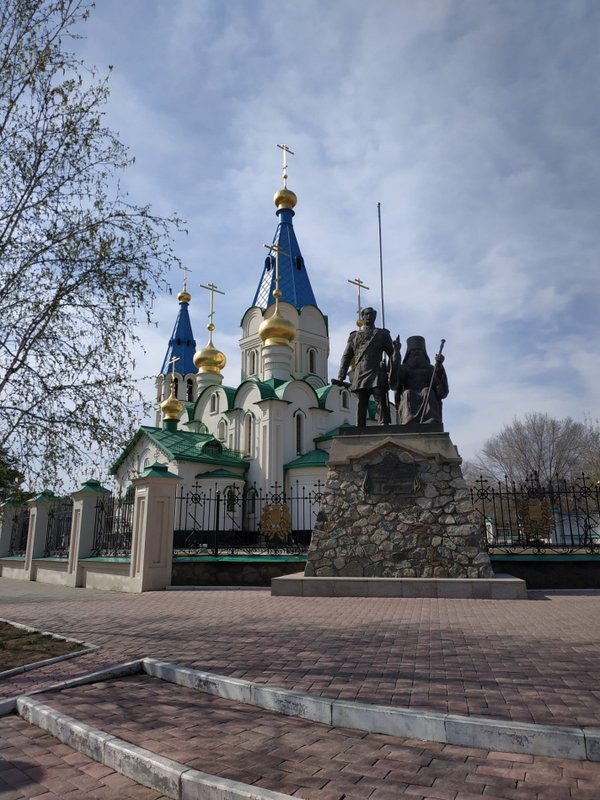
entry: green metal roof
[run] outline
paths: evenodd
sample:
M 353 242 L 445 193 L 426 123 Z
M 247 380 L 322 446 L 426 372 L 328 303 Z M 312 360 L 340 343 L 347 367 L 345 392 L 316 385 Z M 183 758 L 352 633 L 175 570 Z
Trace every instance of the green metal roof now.
M 244 480 L 244 477 L 241 475 L 225 469 L 218 469 L 211 471 L 207 471 L 199 473 L 194 476 L 196 479 L 201 478 L 227 478 L 231 479 Z
M 335 428 L 318 437 L 315 437 L 313 441 L 317 444 L 317 442 L 326 441 L 339 435 L 341 429 L 346 429 L 352 427 L 349 423 L 343 423 L 342 425 Z
M 329 453 L 325 451 L 316 449 L 305 454 L 284 465 L 284 470 L 295 468 L 305 468 L 326 466 L 329 459 Z
M 171 431 L 149 426 L 142 426 L 128 444 L 111 468 L 111 474 L 115 474 L 138 441 L 145 436 L 160 449 L 170 461 L 186 461 L 211 464 L 222 466 L 236 466 L 247 470 L 249 466 L 248 462 L 235 455 L 210 434 L 192 432 L 183 430 Z

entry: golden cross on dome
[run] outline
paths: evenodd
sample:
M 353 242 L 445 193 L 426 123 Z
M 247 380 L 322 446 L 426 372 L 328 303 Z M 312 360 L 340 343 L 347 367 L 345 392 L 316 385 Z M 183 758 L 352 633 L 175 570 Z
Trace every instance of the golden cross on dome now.
M 358 316 L 357 323 L 356 323 L 359 328 L 363 327 L 364 323 L 361 317 L 361 313 L 362 309 L 361 304 L 361 288 L 369 291 L 369 287 L 364 284 L 360 278 L 357 278 L 353 280 L 348 279 L 349 283 L 357 287 L 358 299 L 358 307 L 357 312 Z
M 175 377 L 175 363 L 180 360 L 180 357 L 174 356 L 173 356 L 171 360 L 168 362 L 169 366 L 172 366 L 172 378 L 174 381 Z
M 214 329 L 213 319 L 214 313 L 213 307 L 214 307 L 214 292 L 225 296 L 225 292 L 219 290 L 215 284 L 211 282 L 207 285 L 199 284 L 200 287 L 207 289 L 210 293 L 209 319 L 208 329 L 210 332 L 212 338 L 212 332 Z
M 183 282 L 183 291 L 186 292 L 187 290 L 187 273 L 191 273 L 191 270 L 185 266 L 180 266 L 179 268 L 183 271 L 184 275 Z
M 285 144 L 277 144 L 276 146 L 282 150 L 283 160 L 283 178 L 284 188 L 287 188 L 287 182 L 288 174 L 287 170 L 288 166 L 287 161 L 287 153 L 294 155 L 295 153 Z
M 278 309 L 279 298 L 283 295 L 279 289 L 279 254 L 289 257 L 291 256 L 275 243 L 272 244 L 266 244 L 263 246 L 270 251 L 275 253 L 275 288 L 273 295 L 276 301 L 276 309 Z

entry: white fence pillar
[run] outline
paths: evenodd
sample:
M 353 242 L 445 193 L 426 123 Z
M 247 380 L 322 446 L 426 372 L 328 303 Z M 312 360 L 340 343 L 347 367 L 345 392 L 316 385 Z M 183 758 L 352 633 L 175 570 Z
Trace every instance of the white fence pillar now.
M 66 583 L 70 586 L 82 586 L 80 571 L 78 567 L 79 559 L 89 557 L 93 548 L 96 508 L 99 498 L 110 493 L 96 479 L 90 479 L 83 483 L 79 490 L 71 494 L 73 501 L 73 512 L 71 526 L 70 543 Z
M 44 553 L 47 532 L 48 520 L 48 515 L 50 504 L 59 500 L 51 491 L 44 491 L 27 501 L 30 508 L 27 547 L 25 556 L 24 573 L 23 578 L 31 581 L 34 577 L 33 572 L 33 563 L 34 559 L 42 557 Z
M 135 497 L 130 575 L 135 591 L 148 591 L 165 589 L 171 583 L 175 502 L 177 485 L 181 478 L 169 472 L 165 465 L 156 463 L 146 469 L 139 478 L 133 479 L 135 487 Z

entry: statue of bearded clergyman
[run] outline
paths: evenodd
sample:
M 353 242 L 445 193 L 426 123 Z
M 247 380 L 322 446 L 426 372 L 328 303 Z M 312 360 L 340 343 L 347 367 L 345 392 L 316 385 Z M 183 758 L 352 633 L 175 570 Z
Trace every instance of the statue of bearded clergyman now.
M 447 375 L 443 366 L 444 356 L 439 352 L 435 358 L 435 365 L 431 365 L 426 349 L 425 339 L 421 336 L 412 336 L 407 338 L 405 359 L 401 362 L 399 336 L 393 341 L 394 351 L 390 379 L 390 387 L 395 393 L 395 402 L 399 424 L 406 424 L 412 422 L 425 424 L 442 422 L 442 401 L 449 393 Z

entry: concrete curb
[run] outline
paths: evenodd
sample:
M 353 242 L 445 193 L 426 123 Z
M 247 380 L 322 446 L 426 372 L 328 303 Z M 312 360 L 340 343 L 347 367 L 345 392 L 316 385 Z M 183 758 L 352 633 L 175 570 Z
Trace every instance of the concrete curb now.
M 506 752 L 600 762 L 600 728 L 554 726 L 508 721 L 495 718 L 464 716 L 428 711 L 335 700 L 189 668 L 147 657 L 122 664 L 36 690 L 25 696 L 0 702 L 0 716 L 11 713 L 16 709 L 20 712 L 19 703 L 24 697 L 32 703 L 31 696 L 43 692 L 56 691 L 143 672 L 149 676 L 229 700 L 256 706 L 284 715 L 302 718 L 326 725 L 413 739 Z M 80 725 L 72 719 L 70 727 Z M 255 795 L 238 795 L 253 799 Z M 190 799 L 201 796 L 190 793 Z
M 29 671 L 83 655 L 100 649 L 98 645 L 95 645 L 71 638 L 60 635 L 50 631 L 45 631 L 4 618 L 0 618 L 0 623 L 7 623 L 13 627 L 33 633 L 52 637 L 59 640 L 82 645 L 82 649 L 77 651 L 19 666 L 8 670 L 0 671 L 0 680 Z
M 110 667 L 71 679 L 64 681 L 58 682 L 42 688 L 33 690 L 24 696 L 29 696 L 54 691 L 58 691 L 74 687 L 139 673 L 143 671 L 143 660 L 139 659 Z M 13 713 L 17 708 L 17 702 L 20 696 L 13 697 L 0 700 L 0 717 Z
M 305 577 L 304 573 L 298 572 L 273 578 L 271 584 L 271 596 L 337 598 L 348 597 L 389 598 L 394 597 L 493 600 L 528 600 L 526 581 L 506 574 L 498 574 L 493 578 L 417 578 L 323 577 L 317 576 Z
M 28 696 L 20 696 L 17 701 L 18 712 L 27 721 L 46 731 L 68 746 L 145 786 L 149 787 L 175 800 L 265 800 L 293 800 L 291 796 L 211 775 L 192 769 L 171 759 L 163 757 L 80 722 Z
M 261 707 L 288 716 L 295 716 L 328 725 L 407 738 L 412 738 L 462 746 L 482 748 L 502 752 L 565 758 L 579 760 L 600 761 L 600 728 L 567 727 L 516 722 L 484 717 L 470 717 L 419 710 L 328 699 L 188 668 L 146 657 L 142 662 L 144 671 L 148 675 L 224 698 Z

